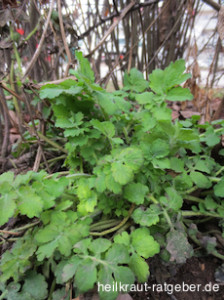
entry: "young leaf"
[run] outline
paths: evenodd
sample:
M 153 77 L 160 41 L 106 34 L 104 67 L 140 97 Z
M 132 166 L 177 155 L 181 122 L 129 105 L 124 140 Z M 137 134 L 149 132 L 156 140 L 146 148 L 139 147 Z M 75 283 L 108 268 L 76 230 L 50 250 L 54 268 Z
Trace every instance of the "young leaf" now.
M 58 289 L 53 292 L 52 296 L 52 300 L 61 300 L 61 299 L 65 300 L 69 300 L 70 297 L 68 293 L 65 288 L 60 288 L 62 289 Z
M 124 197 L 129 201 L 136 204 L 143 204 L 144 202 L 144 198 L 145 196 L 149 191 L 148 187 L 140 183 L 131 183 L 127 185 L 124 190 Z
M 153 156 L 157 158 L 162 158 L 168 155 L 170 150 L 169 145 L 167 142 L 167 141 L 160 139 L 156 139 L 153 143 L 150 150 Z
M 183 172 L 184 170 L 184 161 L 180 159 L 177 158 L 177 157 L 174 157 L 170 158 L 170 168 L 176 172 Z
M 151 205 L 150 208 L 148 208 L 145 210 L 139 207 L 133 212 L 132 217 L 137 224 L 139 224 L 144 227 L 149 227 L 158 223 L 159 221 L 159 217 L 160 209 L 156 206 Z
M 165 86 L 169 88 L 171 88 L 184 82 L 192 76 L 188 73 L 183 74 L 183 73 L 185 70 L 185 62 L 183 59 L 179 59 L 174 62 L 171 62 L 170 64 L 164 71 Z
M 143 157 L 142 152 L 140 149 L 132 147 L 128 147 L 124 149 L 115 157 L 119 160 L 120 160 L 130 167 L 132 170 L 136 171 L 140 168 L 143 163 Z
M 138 119 L 139 119 L 143 127 L 143 131 L 146 132 L 150 130 L 156 126 L 157 122 L 155 118 L 150 113 L 146 111 L 142 111 L 144 112 L 139 113 Z
M 97 279 L 97 273 L 96 264 L 93 260 L 89 259 L 85 259 L 78 265 L 75 277 L 75 281 L 74 283 L 75 287 L 77 287 L 80 292 L 84 292 L 89 290 L 93 288 L 95 283 Z
M 48 294 L 48 286 L 43 275 L 39 274 L 38 274 L 34 271 L 29 271 L 27 275 L 23 286 L 23 290 L 22 291 L 27 293 L 31 295 L 34 299 L 39 300 L 45 300 Z
M 214 192 L 216 196 L 220 197 L 224 197 L 224 178 L 222 178 L 220 182 L 217 183 L 214 187 Z
M 42 211 L 43 205 L 42 199 L 38 196 L 32 188 L 28 186 L 26 187 L 24 186 L 19 189 L 19 194 L 18 207 L 21 214 L 26 215 L 30 218 L 37 217 L 39 216 L 41 211 Z
M 166 99 L 170 101 L 181 101 L 192 100 L 193 98 L 193 96 L 188 88 L 176 87 L 168 91 L 166 95 Z
M 211 166 L 209 162 L 209 160 L 205 159 L 207 160 L 198 160 L 195 166 L 195 168 L 196 170 L 210 174 L 211 172 Z
M 194 171 L 190 173 L 190 176 L 193 182 L 200 188 L 206 188 L 206 189 L 210 188 L 212 184 L 211 182 L 206 176 L 199 172 L 195 171 Z
M 128 166 L 119 162 L 113 162 L 111 168 L 114 180 L 122 185 L 124 185 L 131 181 L 133 177 L 133 173 L 132 169 Z
M 189 75 L 191 74 L 182 74 L 185 70 L 185 61 L 181 59 L 174 62 L 175 63 L 171 62 L 169 66 L 163 71 L 159 69 L 154 70 L 150 76 L 149 77 L 150 83 L 149 85 L 152 90 L 156 93 L 160 95 L 165 94 L 173 87 L 182 83 L 192 76 Z
M 206 208 L 206 209 L 210 210 L 214 210 L 218 207 L 218 203 L 215 202 L 211 196 L 207 196 L 205 199 L 204 204 Z
M 117 289 L 113 289 L 114 279 L 113 274 L 109 268 L 109 266 L 104 265 L 100 267 L 98 274 L 98 289 L 100 297 L 100 299 L 109 300 L 116 300 L 118 295 L 118 291 L 115 290 Z M 109 290 L 105 290 L 105 286 L 107 285 L 112 288 L 108 291 Z
M 142 257 L 135 253 L 133 253 L 131 257 L 129 265 L 131 269 L 137 277 L 138 281 L 144 283 L 142 282 L 147 282 L 150 273 L 149 272 L 149 266 L 145 260 Z
M 81 260 L 78 256 L 74 256 L 70 258 L 64 266 L 62 270 L 62 275 L 61 273 L 62 281 L 62 282 L 66 282 L 74 276 L 77 270 L 78 265 L 80 264 Z
M 123 244 L 127 246 L 129 246 L 130 242 L 130 235 L 125 231 L 123 232 L 122 233 L 115 236 L 114 238 L 114 242 L 119 244 Z
M 178 139 L 186 143 L 189 142 L 198 141 L 199 139 L 199 138 L 198 134 L 191 129 L 185 128 L 181 128 L 178 136 Z
M 150 234 L 149 230 L 146 228 L 141 228 L 137 229 L 131 233 L 131 243 L 135 250 L 136 250 L 137 254 L 147 259 L 147 258 L 152 257 L 160 251 L 160 247 L 159 245 Z
M 111 245 L 111 242 L 107 239 L 103 238 L 100 238 L 93 240 L 89 247 L 89 251 L 90 250 L 95 254 L 104 252 L 108 250 Z
M 9 194 L 5 194 L 0 197 L 0 226 L 4 225 L 9 219 L 9 218 L 13 216 L 16 208 L 15 200 L 14 199 L 16 198 L 15 195 L 13 197 L 13 193 L 7 193 Z
M 110 122 L 109 121 L 101 122 L 97 120 L 96 121 L 95 119 L 91 121 L 92 125 L 106 136 L 109 138 L 112 138 L 115 134 L 115 129 L 114 125 Z
M 155 95 L 151 92 L 145 92 L 141 94 L 137 94 L 136 97 L 137 102 L 142 105 L 147 104 L 151 104 L 153 102 L 154 98 Z
M 129 267 L 123 266 L 118 266 L 114 268 L 114 272 L 113 272 L 116 282 L 119 282 L 127 284 L 131 284 L 135 281 L 135 277 L 132 271 Z
M 12 183 L 14 179 L 14 173 L 10 171 L 3 173 L 0 175 L 0 183 L 8 183 L 6 182 Z
M 119 175 L 121 174 L 117 173 L 116 174 L 117 170 L 115 166 L 114 169 L 114 173 L 115 174 L 111 173 L 107 175 L 106 174 L 105 182 L 106 188 L 110 191 L 111 191 L 115 194 L 120 194 L 122 190 L 122 186 L 121 186 L 120 182 L 124 182 L 129 181 L 129 175 L 125 177 Z M 117 179 L 117 181 L 115 181 L 115 176 Z M 132 179 L 132 174 L 130 178 Z
M 59 87 L 56 85 L 51 85 L 51 87 L 47 88 L 42 88 L 40 91 L 40 98 L 42 99 L 46 98 L 51 99 L 53 99 L 61 95 L 62 93 L 70 95 L 75 95 L 79 94 L 82 90 L 82 87 L 77 86 L 73 87 L 71 87 L 68 89 L 62 88 L 64 87 Z M 75 84 L 75 81 L 74 82 Z
M 164 75 L 164 71 L 163 71 L 159 69 L 155 69 L 149 76 L 149 82 L 150 80 L 149 86 L 155 93 L 160 95 L 164 93 L 164 90 L 167 90 L 163 87 Z
M 183 199 L 182 198 L 173 187 L 169 187 L 165 189 L 167 196 L 167 198 L 160 197 L 164 199 L 163 203 L 164 204 L 169 208 L 175 210 L 173 211 L 177 211 L 182 207 L 183 203 Z
M 115 114 L 118 108 L 116 104 L 113 102 L 113 98 L 110 97 L 107 93 L 103 92 L 96 92 L 94 93 L 95 97 L 95 100 L 97 104 L 101 107 L 106 114 L 111 115 Z
M 36 250 L 37 245 L 34 239 L 31 235 L 27 234 L 16 241 L 11 249 L 4 252 L 1 258 L 0 270 L 1 276 L 1 282 L 5 282 L 6 281 L 10 278 L 14 278 L 14 281 L 18 281 L 21 276 L 24 276 L 24 273 L 31 267 L 31 263 L 30 259 L 33 255 Z
M 11 300 L 37 300 L 37 298 L 34 298 L 29 294 L 25 292 L 21 291 L 20 292 L 21 286 L 19 283 L 12 282 L 8 284 L 7 287 L 2 290 L 2 292 L 1 297 L 3 294 L 3 296 L 5 295 L 4 299 Z M 0 289 L 1 291 L 1 287 Z
M 93 70 L 92 70 L 89 62 L 88 59 L 84 58 L 82 52 L 75 51 L 75 55 L 79 62 L 79 72 L 87 78 L 89 79 L 89 81 L 93 83 L 95 79 Z
M 106 261 L 110 262 L 108 263 L 118 264 L 122 264 L 129 263 L 130 257 L 127 249 L 128 248 L 121 244 L 113 244 L 111 248 L 110 248 L 106 254 Z
M 129 90 L 138 92 L 142 92 L 148 87 L 148 83 L 144 78 L 142 73 L 138 70 L 134 68 L 132 69 L 131 69 L 129 74 L 127 73 L 125 73 L 124 78 L 124 90 Z

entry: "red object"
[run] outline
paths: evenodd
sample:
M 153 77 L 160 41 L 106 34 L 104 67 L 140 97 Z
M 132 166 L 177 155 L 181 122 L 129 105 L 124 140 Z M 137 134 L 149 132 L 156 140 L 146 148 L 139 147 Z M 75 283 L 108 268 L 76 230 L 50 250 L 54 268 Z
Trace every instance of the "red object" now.
M 122 60 L 124 59 L 124 55 L 121 54 L 120 57 L 121 61 Z
M 16 30 L 20 35 L 24 35 L 24 30 L 21 28 L 17 28 Z
M 51 56 L 49 54 L 47 57 L 47 61 L 50 62 L 51 62 Z

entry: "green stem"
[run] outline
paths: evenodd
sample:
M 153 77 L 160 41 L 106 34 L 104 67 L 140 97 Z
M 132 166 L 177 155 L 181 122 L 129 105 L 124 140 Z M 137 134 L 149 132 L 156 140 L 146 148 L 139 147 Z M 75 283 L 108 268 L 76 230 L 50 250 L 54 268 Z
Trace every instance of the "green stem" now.
M 125 224 L 126 224 L 132 213 L 135 207 L 135 204 L 132 204 L 131 208 L 129 209 L 128 216 L 123 219 L 118 225 L 114 227 L 109 229 L 102 232 L 91 232 L 89 233 L 93 236 L 102 236 L 113 232 L 118 230 L 119 229 Z
M 68 156 L 65 155 L 63 155 L 47 160 L 48 163 L 56 162 L 56 161 L 64 159 Z
M 214 251 L 208 253 L 222 260 L 224 260 L 224 255 L 220 254 L 218 251 L 214 250 Z M 202 246 L 199 240 L 193 235 L 189 235 L 193 242 L 200 247 L 202 247 Z
M 220 182 L 221 180 L 221 178 L 213 177 L 207 177 L 213 182 Z
M 14 80 L 14 61 L 12 58 L 10 69 L 10 73 L 9 78 L 11 87 L 13 91 L 15 91 Z M 17 98 L 13 95 L 12 97 L 14 106 L 20 122 L 22 121 L 21 113 Z
M 80 159 L 80 172 L 83 173 L 83 160 L 81 156 Z
M 174 228 L 170 218 L 166 210 L 164 208 L 163 210 L 163 214 L 171 230 L 174 230 Z
M 130 140 L 129 135 L 128 137 L 128 132 L 126 127 L 123 127 L 123 131 L 127 144 L 129 144 Z
M 62 147 L 55 142 L 54 142 L 42 134 L 43 133 L 38 132 L 37 133 L 39 137 L 39 138 L 43 140 L 57 149 L 67 154 L 68 154 L 67 150 Z
M 130 227 L 131 223 L 129 222 L 128 222 L 122 226 L 116 233 L 116 235 L 120 234 L 124 231 Z
M 18 65 L 18 69 L 21 76 L 23 76 L 22 65 L 20 57 L 16 46 L 14 42 L 13 44 L 13 48 L 15 55 L 16 60 Z
M 64 171 L 55 173 L 48 175 L 43 179 L 49 179 L 56 175 L 56 177 L 60 177 L 69 175 L 71 173 L 68 171 Z
M 194 196 L 188 195 L 187 195 L 183 197 L 185 198 L 183 199 L 188 200 L 193 202 L 202 203 L 204 202 L 204 200 Z
M 7 294 L 8 294 L 8 290 L 5 290 L 0 296 L 0 300 L 4 299 Z
M 163 211 L 162 211 L 165 218 L 171 230 L 175 229 L 174 228 L 171 220 L 166 210 L 164 208 Z M 159 204 L 159 201 L 155 199 L 155 197 L 151 194 L 149 197 L 150 201 L 151 199 L 154 204 Z
M 217 128 L 219 129 L 215 129 L 214 132 L 215 133 L 220 132 L 224 129 L 222 128 Z M 205 136 L 206 134 L 206 132 L 203 133 L 199 135 L 200 138 Z
M 198 188 L 199 187 L 195 186 L 193 187 L 183 193 L 190 194 L 198 189 Z
M 51 288 L 50 288 L 48 300 L 51 300 L 52 299 L 52 295 L 55 289 L 56 283 L 56 279 L 54 279 L 51 285 Z
M 17 232 L 18 231 L 23 231 L 23 230 L 31 228 L 39 224 L 40 222 L 41 221 L 38 221 L 34 222 L 30 224 L 25 225 L 14 229 L 13 231 Z
M 221 254 L 217 251 L 213 251 L 211 254 L 216 257 L 222 259 L 220 260 L 224 260 L 224 255 Z
M 219 169 L 221 170 L 218 170 L 215 174 L 215 176 L 218 176 L 223 170 L 224 172 L 224 166 L 223 166 Z
M 222 217 L 218 214 L 213 213 L 213 214 L 205 212 L 201 213 L 202 212 L 185 211 L 182 211 L 181 213 L 183 217 L 187 217 L 200 216 L 208 216 L 216 218 L 224 218 Z
M 13 42 L 13 49 L 16 60 L 18 65 L 18 69 L 21 76 L 23 74 L 22 69 L 21 59 L 20 58 L 19 53 L 15 44 L 15 42 L 13 36 L 13 30 L 11 24 L 10 27 L 10 36 Z
M 105 220 L 105 222 L 99 222 L 94 224 L 90 226 L 90 230 L 93 231 L 98 231 L 109 228 L 116 226 L 121 222 L 118 220 Z
M 159 203 L 152 194 L 149 196 L 150 201 L 151 199 L 154 204 L 158 204 Z
M 80 177 L 91 177 L 91 175 L 89 174 L 83 173 L 79 173 L 71 174 L 70 171 L 61 171 L 63 172 L 59 172 L 51 174 L 45 177 L 45 179 L 47 179 L 51 178 L 55 175 L 57 174 L 56 178 L 57 177 L 67 176 L 66 177 L 66 178 L 70 178 L 75 177 L 79 178 Z
M 28 41 L 36 32 L 38 30 L 40 21 L 39 21 L 36 26 L 27 36 L 23 41 Z

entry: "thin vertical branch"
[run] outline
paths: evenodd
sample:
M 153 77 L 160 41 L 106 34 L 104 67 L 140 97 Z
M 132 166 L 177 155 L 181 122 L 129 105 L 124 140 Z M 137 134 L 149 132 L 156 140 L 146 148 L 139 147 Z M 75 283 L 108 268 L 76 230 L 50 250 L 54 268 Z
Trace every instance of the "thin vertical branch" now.
M 7 156 L 9 141 L 9 127 L 10 125 L 9 116 L 7 104 L 4 93 L 3 92 L 2 88 L 0 88 L 0 98 L 1 106 L 3 110 L 4 124 L 4 133 L 2 146 L 1 151 L 1 157 L 3 158 Z
M 142 63 L 142 65 L 147 64 L 146 49 L 146 44 L 144 31 L 144 27 L 142 17 L 141 12 L 142 11 L 138 10 L 140 20 L 141 28 L 143 39 L 142 46 L 142 50 L 144 63 Z M 146 68 L 146 80 L 148 77 L 148 72 Z
M 28 65 L 28 66 L 24 74 L 23 79 L 24 80 L 29 73 L 33 67 L 41 52 L 41 50 L 43 46 L 45 38 L 47 31 L 51 16 L 53 9 L 54 4 L 54 0 L 52 0 L 51 3 L 47 19 L 46 21 L 44 30 L 42 35 L 38 46 L 35 52 L 33 57 Z
M 68 60 L 68 62 L 65 73 L 65 77 L 69 76 L 68 75 L 69 67 L 71 66 L 72 62 L 71 54 L 66 40 L 66 36 L 64 28 L 63 21 L 61 5 L 61 0 L 59 0 L 57 1 L 58 5 L 58 12 L 60 28 L 62 38 L 66 53 Z

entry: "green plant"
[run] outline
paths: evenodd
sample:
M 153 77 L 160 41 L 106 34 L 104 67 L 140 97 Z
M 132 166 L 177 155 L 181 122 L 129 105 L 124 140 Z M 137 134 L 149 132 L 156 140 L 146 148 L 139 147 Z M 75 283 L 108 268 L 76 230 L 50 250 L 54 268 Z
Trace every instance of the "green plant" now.
M 11 217 L 18 218 L 20 225 L 9 231 L 5 230 L 0 231 L 3 237 L 7 235 L 2 244 L 13 242 L 12 247 L 3 254 L 0 265 L 2 294 L 0 299 L 62 299 L 68 299 L 68 288 L 72 286 L 76 294 L 91 290 L 97 282 L 113 285 L 114 281 L 129 284 L 147 281 L 150 270 L 145 260 L 159 253 L 162 259 L 179 263 L 185 262 L 187 258 L 193 255 L 193 248 L 188 240 L 189 236 L 196 243 L 202 245 L 196 225 L 192 226 L 196 219 L 210 218 L 219 220 L 220 231 L 223 227 L 224 207 L 222 200 L 224 193 L 223 167 L 212 156 L 213 147 L 220 142 L 220 137 L 224 132 L 224 120 L 199 125 L 197 115 L 188 120 L 172 122 L 171 111 L 167 106 L 165 100 L 176 101 L 192 100 L 189 90 L 180 86 L 190 75 L 185 73 L 185 60 L 176 61 L 164 70 L 154 70 L 147 82 L 138 70 L 134 69 L 124 76 L 124 89 L 110 93 L 94 83 L 94 75 L 87 60 L 78 51 L 76 55 L 80 65 L 78 71 L 70 71 L 78 80 L 67 80 L 57 85 L 45 85 L 40 92 L 40 97 L 50 99 L 55 119 L 55 126 L 62 130 L 67 140 L 65 147 L 68 154 L 65 163 L 69 171 L 49 175 L 43 171 L 38 173 L 32 172 L 15 177 L 11 171 L 0 175 L 0 225 L 5 225 Z M 223 255 L 218 252 L 216 244 L 207 238 L 206 251 L 222 259 Z M 116 299 L 118 291 L 100 292 L 101 299 Z M 223 156 L 223 149 L 218 154 Z

